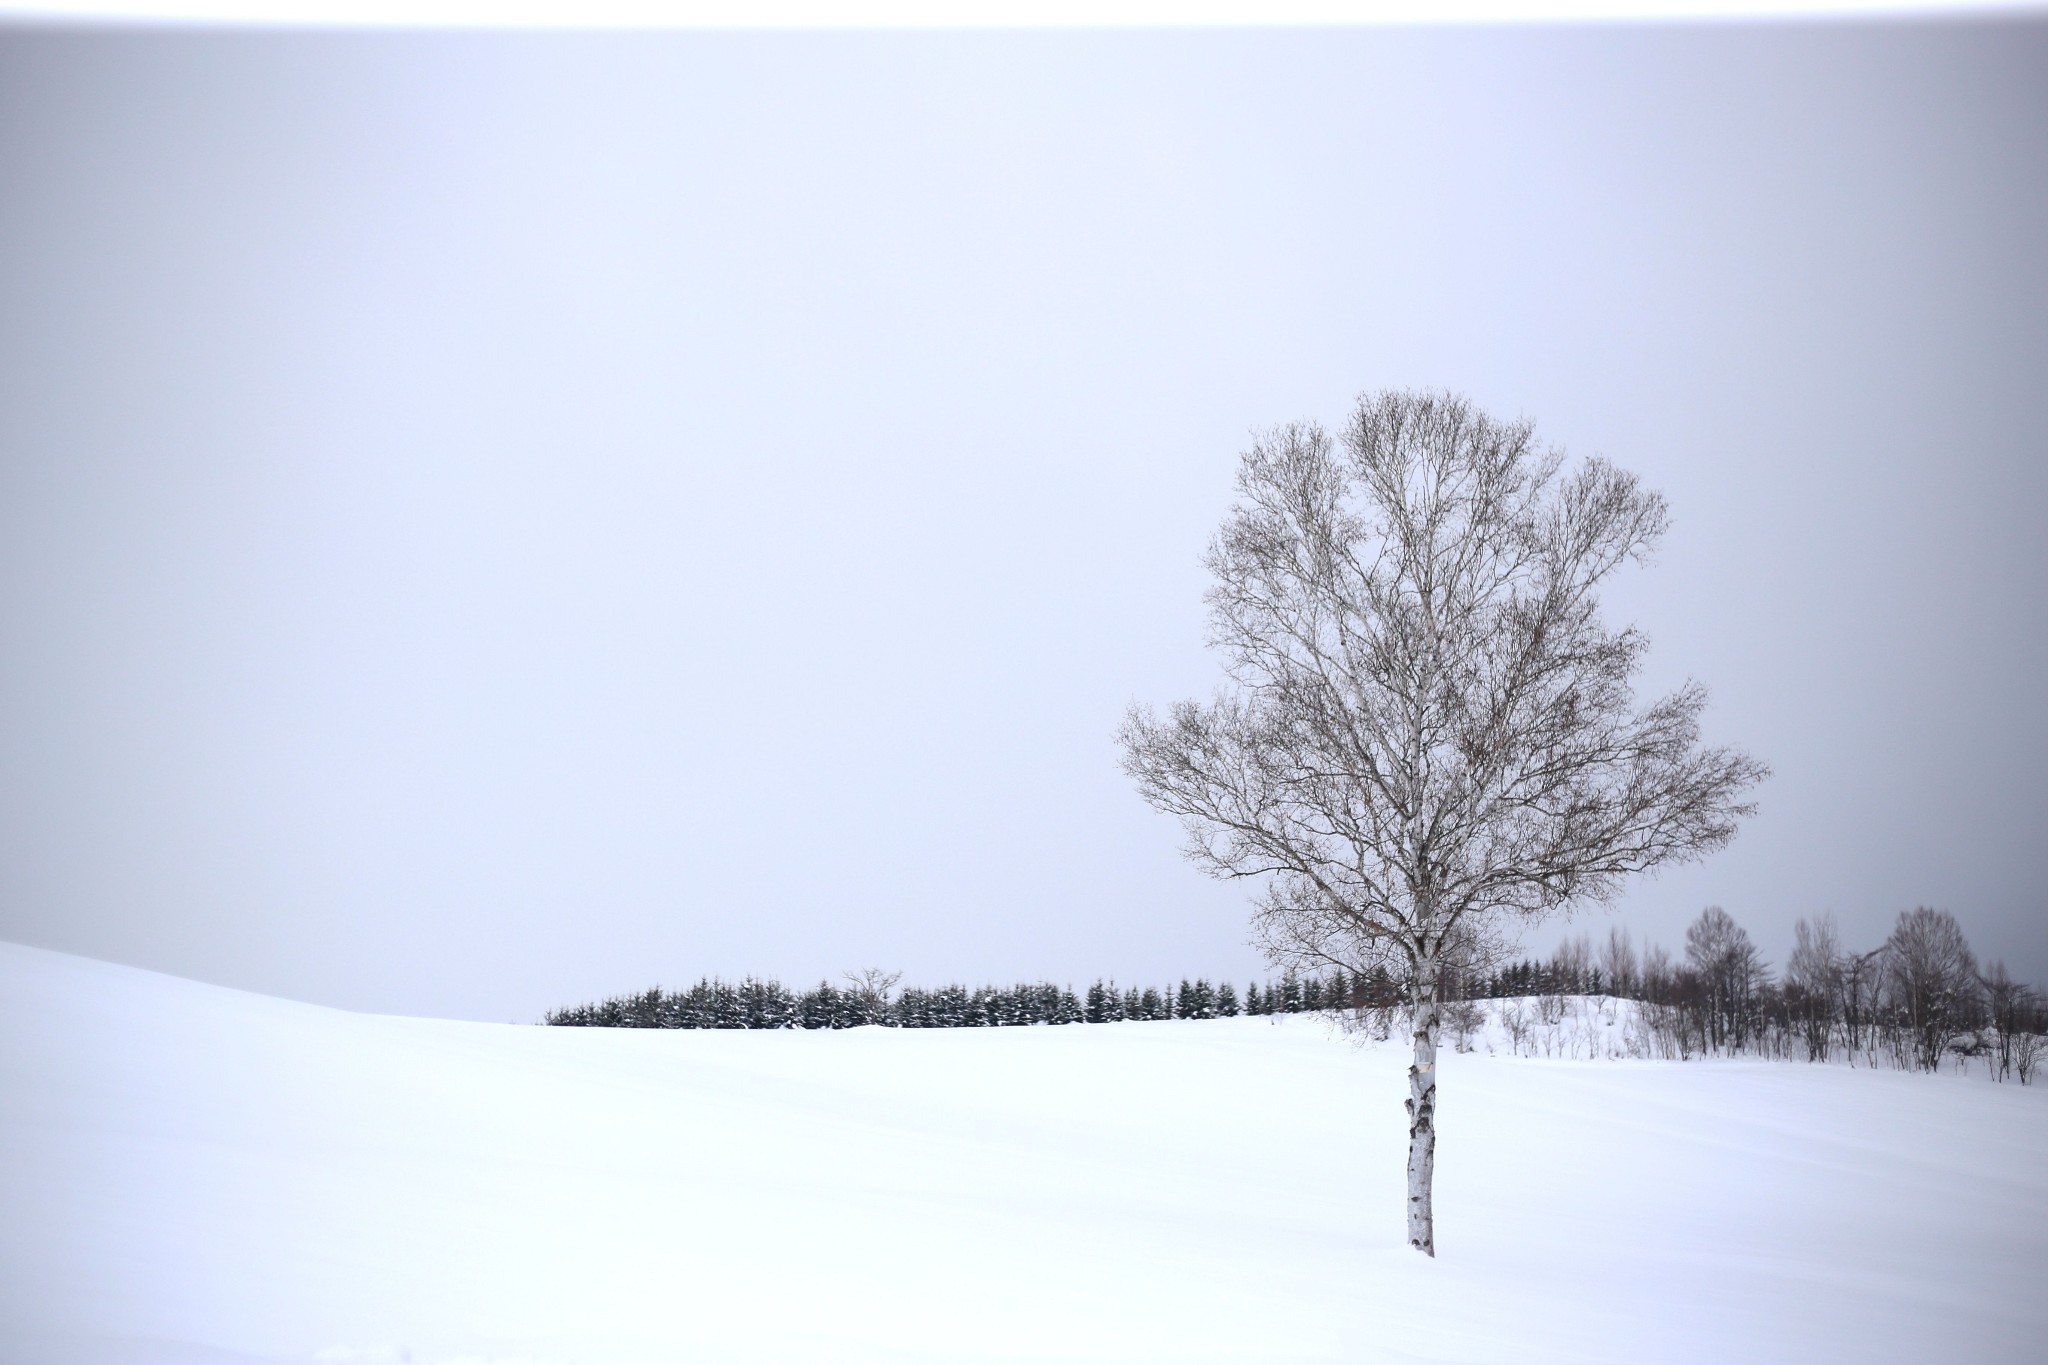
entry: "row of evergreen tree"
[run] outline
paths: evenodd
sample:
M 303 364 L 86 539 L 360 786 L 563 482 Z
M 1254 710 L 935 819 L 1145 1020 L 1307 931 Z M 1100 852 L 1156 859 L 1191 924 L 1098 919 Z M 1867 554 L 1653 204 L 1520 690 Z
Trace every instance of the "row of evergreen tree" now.
M 552 1010 L 544 1022 L 561 1026 L 693 1029 L 840 1029 L 866 1025 L 912 1028 L 990 1027 L 1225 1017 L 1310 1012 L 1354 1006 L 1363 983 L 1338 972 L 1326 977 L 1286 975 L 1276 982 L 1250 984 L 1241 997 L 1233 983 L 1182 980 L 1177 987 L 1120 987 L 1113 981 L 1097 980 L 1080 996 L 1071 987 L 1045 982 L 998 986 L 893 989 L 893 980 L 871 973 L 844 986 L 826 982 L 798 993 L 775 981 L 748 977 L 737 983 L 706 977 L 684 991 L 659 989 Z
M 1638 954 L 1626 928 L 1614 925 L 1600 949 L 1583 936 L 1563 942 L 1547 961 L 1455 964 L 1440 977 L 1441 999 L 1468 1014 L 1483 999 L 1604 995 L 1634 1000 L 1667 1055 L 1749 1054 L 1778 1057 L 1886 1059 L 1900 1067 L 1935 1070 L 1948 1058 L 1985 1056 L 1995 1075 L 2029 1081 L 2048 1048 L 2048 995 L 2012 979 L 2001 962 L 1981 970 L 1959 924 L 1949 912 L 1922 908 L 1904 913 L 1884 943 L 1861 953 L 1842 948 L 1831 916 L 1795 925 L 1795 947 L 1782 975 L 1774 975 L 1746 931 L 1720 907 L 1709 907 L 1688 929 L 1682 959 L 1655 945 Z M 797 993 L 773 980 L 705 978 L 682 992 L 659 989 L 551 1011 L 545 1019 L 551 1025 L 687 1029 L 840 1029 L 866 1025 L 912 1028 L 991 1027 L 1226 1017 L 1343 1010 L 1355 1013 L 1398 1011 L 1408 1000 L 1407 983 L 1382 967 L 1363 973 L 1294 974 L 1237 991 L 1233 983 L 1182 980 L 1177 987 L 1124 987 L 1099 979 L 1083 993 L 1050 982 L 894 990 L 895 976 L 872 971 Z

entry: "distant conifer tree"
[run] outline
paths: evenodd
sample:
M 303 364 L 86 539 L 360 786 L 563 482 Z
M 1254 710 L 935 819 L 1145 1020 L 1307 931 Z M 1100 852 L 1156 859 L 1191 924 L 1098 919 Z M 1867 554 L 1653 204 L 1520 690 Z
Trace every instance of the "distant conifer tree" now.
M 1349 1008 L 1353 1003 L 1354 984 L 1341 967 L 1333 973 L 1324 991 L 1324 1007 L 1332 1009 Z

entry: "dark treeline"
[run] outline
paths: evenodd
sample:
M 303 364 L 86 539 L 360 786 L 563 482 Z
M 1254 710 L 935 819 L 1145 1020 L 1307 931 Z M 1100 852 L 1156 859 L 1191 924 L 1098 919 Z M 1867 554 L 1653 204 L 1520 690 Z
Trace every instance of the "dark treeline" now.
M 775 981 L 748 978 L 736 984 L 709 977 L 680 992 L 659 989 L 551 1011 L 544 1021 L 550 1025 L 682 1029 L 837 1029 L 868 1025 L 911 1028 L 987 1027 L 1226 1017 L 1319 1011 L 1359 1004 L 1362 987 L 1340 972 L 1326 978 L 1288 975 L 1277 982 L 1250 984 L 1241 998 L 1233 983 L 1183 980 L 1178 987 L 1123 987 L 1099 979 L 1082 994 L 1049 982 L 996 986 L 893 989 L 894 979 L 874 972 L 844 987 L 828 982 L 797 993 Z
M 1736 1055 L 1878 1063 L 1923 1070 L 1982 1057 L 1995 1077 L 2030 1082 L 2048 1048 L 2048 997 L 2011 978 L 2001 962 L 1981 970 L 1960 926 L 1948 911 L 1906 911 L 1886 941 L 1861 953 L 1841 946 L 1832 916 L 1795 925 L 1795 946 L 1782 974 L 1774 974 L 1746 931 L 1720 907 L 1710 907 L 1688 928 L 1682 959 L 1654 945 L 1638 953 L 1626 929 L 1615 925 L 1598 949 L 1584 935 L 1561 944 L 1548 961 L 1527 960 L 1484 970 L 1468 963 L 1443 973 L 1441 989 L 1454 1028 L 1476 1027 L 1482 1000 L 1604 995 L 1638 1002 L 1640 1025 L 1655 1056 Z M 1241 996 L 1231 982 L 1181 981 L 1177 987 L 1124 987 L 1099 979 L 1082 993 L 1048 982 L 996 986 L 895 989 L 896 976 L 873 971 L 799 992 L 772 980 L 701 980 L 685 991 L 653 990 L 550 1011 L 550 1025 L 674 1029 L 842 1029 L 865 1025 L 908 1028 L 1004 1027 L 1342 1011 L 1373 1020 L 1379 1033 L 1407 1001 L 1405 983 L 1382 967 L 1365 974 L 1286 975 L 1276 982 L 1251 983 Z
M 1638 954 L 1626 930 L 1615 925 L 1599 949 L 1583 936 L 1560 945 L 1548 963 L 1525 961 L 1494 972 L 1468 972 L 1452 980 L 1446 994 L 1455 1003 L 1493 997 L 1608 995 L 1640 1002 L 1643 1025 L 1666 1056 L 1749 1055 L 1824 1061 L 1836 1058 L 1932 1072 L 1947 1058 L 1964 1065 L 1981 1056 L 1994 1077 L 2030 1082 L 2048 1044 L 2048 997 L 2011 977 L 2001 962 L 1981 969 L 1961 927 L 1949 912 L 1922 908 L 1903 913 L 1885 942 L 1860 952 L 1842 946 L 1832 916 L 1796 923 L 1794 948 L 1781 974 L 1774 974 L 1746 931 L 1720 907 L 1709 907 L 1688 927 L 1682 959 L 1655 945 Z

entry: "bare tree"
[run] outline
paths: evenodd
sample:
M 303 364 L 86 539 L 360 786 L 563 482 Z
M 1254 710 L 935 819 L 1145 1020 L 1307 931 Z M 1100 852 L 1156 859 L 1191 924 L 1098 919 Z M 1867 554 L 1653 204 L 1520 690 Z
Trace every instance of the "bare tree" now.
M 1766 965 L 1746 931 L 1721 906 L 1708 906 L 1686 931 L 1686 955 L 1689 966 L 1697 973 L 1702 988 L 1707 1040 L 1711 1047 L 1742 1049 L 1757 1024 L 1755 1005 L 1765 979 Z
M 1595 958 L 1589 939 L 1583 933 L 1575 937 L 1565 937 L 1554 947 L 1551 962 L 1555 990 L 1561 993 L 1583 991 L 1593 969 Z
M 1625 926 L 1617 923 L 1609 925 L 1609 934 L 1602 953 L 1602 962 L 1610 994 L 1620 997 L 1628 996 L 1638 991 L 1640 976 L 1637 959 L 1630 934 Z
M 901 973 L 872 967 L 843 973 L 843 977 L 849 984 L 848 994 L 858 1005 L 864 1022 L 875 1025 L 887 1022 L 892 991 L 901 979 Z
M 1675 970 L 1668 951 L 1659 943 L 1650 943 L 1645 946 L 1641 959 L 1640 974 L 1642 998 L 1655 1003 L 1668 1003 L 1674 991 Z
M 1874 1064 L 1874 1051 L 1878 1041 L 1873 1037 L 1878 989 L 1884 973 L 1885 950 L 1882 945 L 1876 949 L 1844 955 L 1842 977 L 1842 1012 L 1844 1032 L 1852 1066 L 1859 1051 L 1868 1047 L 1872 1050 L 1870 1059 Z
M 2038 1050 L 2038 1021 L 2041 997 L 2031 987 L 2012 978 L 2002 960 L 1992 964 L 1980 977 L 1991 1024 L 1995 1032 L 1993 1063 L 1994 1075 L 2002 1081 L 2012 1074 L 2016 1058 L 2021 1060 L 2023 1083 L 2031 1077 L 2033 1052 Z
M 1265 880 L 1256 920 L 1263 945 L 1277 962 L 1396 968 L 1410 994 L 1414 1059 L 1409 1074 L 1408 1238 L 1432 1256 L 1439 969 L 1457 936 L 1489 921 L 1524 920 L 1615 895 L 1627 875 L 1722 847 L 1751 808 L 1739 799 L 1767 770 L 1747 755 L 1698 742 L 1705 692 L 1694 683 L 1638 709 L 1631 690 L 1648 642 L 1636 629 L 1608 630 L 1598 615 L 1596 587 L 1625 562 L 1645 559 L 1667 525 L 1665 504 L 1632 476 L 1595 458 L 1567 472 L 1562 454 L 1539 449 L 1528 423 L 1499 423 L 1453 395 L 1391 392 L 1363 399 L 1338 441 L 1309 423 L 1275 429 L 1247 451 L 1237 482 L 1241 498 L 1209 547 L 1211 643 L 1221 651 L 1229 684 L 1211 703 L 1178 702 L 1163 719 L 1134 706 L 1119 732 L 1126 770 L 1151 805 L 1183 819 L 1191 858 L 1214 876 Z
M 1955 1032 L 1976 1023 L 1980 998 L 1975 959 L 1962 929 L 1950 912 L 1924 907 L 1902 913 L 1885 946 L 1884 990 L 1897 1022 L 1903 1028 L 1913 1060 L 1924 1070 L 1934 1071 Z
M 1834 915 L 1826 912 L 1813 923 L 1802 917 L 1795 923 L 1795 945 L 1786 967 L 1785 986 L 1788 1011 L 1806 1046 L 1808 1061 L 1824 1061 L 1828 1059 L 1836 1017 L 1842 1012 L 1846 961 L 1840 948 Z
M 2030 1084 L 2044 1052 L 2048 1052 L 2048 1039 L 2038 1032 L 2015 1036 L 2012 1050 L 2012 1066 L 2022 1085 Z

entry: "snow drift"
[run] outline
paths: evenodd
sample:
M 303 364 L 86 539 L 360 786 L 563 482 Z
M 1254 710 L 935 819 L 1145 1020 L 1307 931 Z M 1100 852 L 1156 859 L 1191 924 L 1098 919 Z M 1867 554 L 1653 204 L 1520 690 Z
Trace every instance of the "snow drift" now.
M 2048 1346 L 2048 1091 L 1958 1077 L 1765 1062 L 1560 1060 L 1444 1052 L 1436 1263 L 1403 1246 L 1403 1048 L 1356 1045 L 1310 1016 L 1017 1029 L 744 1033 L 551 1029 L 353 1015 L 0 944 L 0 1359 L 7 1365 L 238 1365 L 249 1362 L 1241 1361 L 2035 1361 Z

